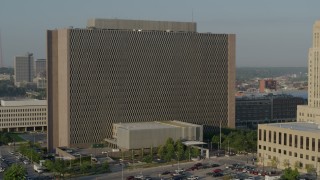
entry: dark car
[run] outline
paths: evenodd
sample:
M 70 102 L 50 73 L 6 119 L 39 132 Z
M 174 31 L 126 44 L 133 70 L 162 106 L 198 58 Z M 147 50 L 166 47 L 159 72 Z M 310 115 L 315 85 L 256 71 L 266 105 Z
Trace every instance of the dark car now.
M 135 179 L 134 176 L 129 176 L 125 179 L 128 180 L 134 180 Z
M 215 173 L 219 173 L 223 171 L 220 169 L 214 169 L 213 172 Z
M 220 172 L 216 173 L 215 173 L 211 176 L 216 177 L 222 177 L 224 175 Z
M 186 177 L 184 176 L 174 176 L 170 179 L 173 180 L 182 180 Z
M 212 164 L 211 167 L 219 167 L 221 165 L 217 164 Z
M 197 167 L 202 166 L 202 163 L 197 163 L 193 166 Z
M 162 175 L 166 175 L 172 173 L 169 171 L 165 171 L 160 174 Z

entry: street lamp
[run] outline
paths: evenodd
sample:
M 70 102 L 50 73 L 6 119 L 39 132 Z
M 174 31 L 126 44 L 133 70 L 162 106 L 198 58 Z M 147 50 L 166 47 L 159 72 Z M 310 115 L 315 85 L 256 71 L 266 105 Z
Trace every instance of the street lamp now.
M 121 161 L 122 173 L 122 180 L 123 180 L 123 163 Z
M 176 154 L 178 161 L 178 170 L 180 170 L 179 161 L 179 155 L 177 151 Z

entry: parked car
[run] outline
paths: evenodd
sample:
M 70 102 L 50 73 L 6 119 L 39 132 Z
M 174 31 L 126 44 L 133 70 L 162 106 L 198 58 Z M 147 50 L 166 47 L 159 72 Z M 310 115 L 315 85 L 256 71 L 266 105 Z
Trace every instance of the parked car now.
M 172 173 L 169 171 L 165 171 L 160 174 L 162 175 L 166 175 Z
M 125 179 L 128 180 L 134 180 L 134 176 L 129 176 Z
M 211 167 L 219 167 L 221 165 L 217 164 L 213 163 L 215 164 L 211 164 Z
M 214 173 L 218 173 L 222 172 L 222 169 L 214 169 L 213 171 Z
M 217 173 L 215 173 L 211 176 L 216 177 L 222 177 L 223 175 L 223 173 L 219 172 Z
M 186 179 L 188 180 L 198 180 L 200 178 L 197 176 L 191 176 Z

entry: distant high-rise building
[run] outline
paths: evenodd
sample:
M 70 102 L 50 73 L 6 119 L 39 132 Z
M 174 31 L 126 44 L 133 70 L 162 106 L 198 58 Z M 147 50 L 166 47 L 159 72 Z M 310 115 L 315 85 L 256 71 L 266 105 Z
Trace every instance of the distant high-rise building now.
M 272 79 L 262 79 L 264 80 L 259 80 L 259 92 L 262 93 L 274 91 L 278 90 L 277 89 L 277 81 Z
M 14 61 L 14 69 L 15 79 L 14 81 L 16 86 L 20 86 L 25 83 L 31 83 L 33 82 L 34 72 L 34 61 L 33 54 L 31 53 L 26 54 L 28 55 L 22 56 L 15 56 Z
M 34 70 L 35 74 L 34 75 L 38 77 L 45 77 L 46 75 L 46 59 L 39 59 L 35 60 L 34 66 Z
M 112 123 L 160 121 L 165 120 L 176 120 L 203 125 L 205 131 L 218 130 L 220 123 L 225 127 L 234 127 L 235 109 L 234 87 L 235 83 L 235 34 L 196 33 L 196 23 L 190 22 L 175 22 L 95 19 L 89 20 L 87 29 L 71 29 L 49 30 L 47 34 L 47 56 L 48 69 L 47 73 L 48 85 L 48 150 L 61 146 L 76 147 L 85 147 L 112 137 Z
M 276 94 L 278 95 L 268 94 L 270 95 L 258 96 L 244 96 L 236 98 L 236 128 L 249 128 L 256 129 L 259 124 L 266 123 L 289 122 L 296 121 L 297 105 L 302 105 L 306 103 L 306 100 L 300 97 L 295 97 L 291 95 L 283 94 Z
M 2 43 L 1 34 L 1 30 L 0 33 L 0 68 L 3 67 L 4 67 L 3 53 L 2 48 Z
M 319 71 L 320 63 L 320 21 L 316 21 L 313 27 L 313 39 L 312 37 L 313 42 L 312 46 L 309 50 L 308 71 L 308 105 L 300 106 L 298 106 L 297 116 L 297 120 L 299 121 L 308 122 L 308 121 L 320 123 L 320 69 Z

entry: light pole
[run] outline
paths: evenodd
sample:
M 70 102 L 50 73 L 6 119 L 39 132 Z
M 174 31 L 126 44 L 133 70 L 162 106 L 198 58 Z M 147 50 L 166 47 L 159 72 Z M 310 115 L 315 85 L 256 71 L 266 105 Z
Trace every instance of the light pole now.
M 123 163 L 121 163 L 122 171 L 122 180 L 123 180 Z
M 81 162 L 81 153 L 80 156 L 80 167 L 82 163 Z
M 179 155 L 177 151 L 176 154 L 178 161 L 178 170 L 180 170 L 179 161 Z
M 90 160 L 91 164 L 92 167 L 92 154 L 90 154 L 91 158 Z

